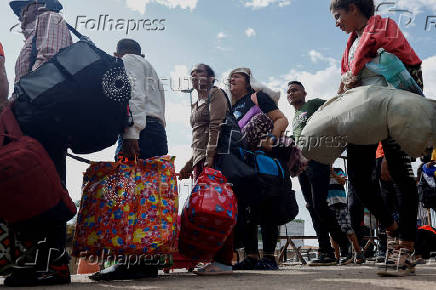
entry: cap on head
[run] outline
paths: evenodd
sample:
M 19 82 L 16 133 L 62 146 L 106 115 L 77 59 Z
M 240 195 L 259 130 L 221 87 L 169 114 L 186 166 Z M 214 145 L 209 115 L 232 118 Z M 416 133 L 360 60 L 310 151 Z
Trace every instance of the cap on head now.
M 13 0 L 15 1 L 10 1 L 9 5 L 14 12 L 14 14 L 20 17 L 22 9 L 26 7 L 28 5 L 33 3 L 38 4 L 44 4 L 46 9 L 54 12 L 58 12 L 62 10 L 63 8 L 62 4 L 57 0 Z
M 251 70 L 248 68 L 241 67 L 243 68 L 238 68 L 231 71 L 229 75 L 230 77 L 234 74 L 236 73 L 240 73 L 244 74 L 249 77 L 250 80 L 251 76 Z

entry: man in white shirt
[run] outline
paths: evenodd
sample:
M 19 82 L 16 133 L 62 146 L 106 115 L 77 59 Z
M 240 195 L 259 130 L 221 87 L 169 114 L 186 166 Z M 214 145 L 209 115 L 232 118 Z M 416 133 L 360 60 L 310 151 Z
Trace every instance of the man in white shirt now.
M 133 120 L 133 124 L 125 130 L 124 135 L 120 139 L 117 154 L 121 153 L 125 157 L 132 159 L 136 156 L 141 159 L 145 159 L 153 157 L 166 155 L 168 151 L 167 138 L 165 128 L 165 99 L 164 92 L 157 73 L 141 52 L 141 46 L 135 41 L 131 39 L 123 39 L 118 42 L 116 56 L 123 59 L 126 71 L 131 81 L 132 87 L 132 94 L 129 106 Z
M 136 157 L 140 159 L 145 159 L 157 156 L 162 156 L 168 154 L 167 138 L 165 128 L 165 102 L 164 93 L 157 73 L 141 52 L 141 47 L 137 42 L 131 39 L 123 39 L 118 42 L 116 56 L 123 60 L 126 72 L 131 80 L 132 90 L 131 99 L 129 103 L 129 107 L 133 121 L 130 126 L 126 128 L 123 136 L 120 136 L 118 146 L 116 153 L 117 157 L 122 156 L 132 160 Z M 150 264 L 137 264 L 133 265 L 117 264 L 92 275 L 90 279 L 98 281 L 127 280 L 158 276 L 158 267 L 153 262 Z

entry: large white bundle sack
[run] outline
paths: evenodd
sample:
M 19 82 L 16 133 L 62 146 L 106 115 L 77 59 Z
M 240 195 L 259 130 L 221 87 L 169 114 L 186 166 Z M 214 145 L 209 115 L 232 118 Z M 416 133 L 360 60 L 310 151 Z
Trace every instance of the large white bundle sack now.
M 329 164 L 333 163 L 346 148 L 347 144 L 365 145 L 376 144 L 390 136 L 401 146 L 402 150 L 413 157 L 418 157 L 424 154 L 426 148 L 430 145 L 436 145 L 436 102 L 406 91 L 392 88 L 373 86 L 365 86 L 353 89 L 326 102 L 309 120 L 298 143 L 305 157 L 322 163 Z

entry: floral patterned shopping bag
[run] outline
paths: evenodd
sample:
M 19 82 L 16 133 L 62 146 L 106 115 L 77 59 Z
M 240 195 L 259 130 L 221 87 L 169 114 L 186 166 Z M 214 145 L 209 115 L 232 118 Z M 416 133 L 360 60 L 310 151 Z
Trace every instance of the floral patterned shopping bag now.
M 177 229 L 178 200 L 177 183 L 174 164 L 174 157 L 166 156 L 132 162 L 120 163 L 106 162 L 92 163 L 84 175 L 84 181 L 82 189 L 82 197 L 73 245 L 73 255 L 77 257 L 111 255 L 134 255 L 168 253 L 173 252 Z

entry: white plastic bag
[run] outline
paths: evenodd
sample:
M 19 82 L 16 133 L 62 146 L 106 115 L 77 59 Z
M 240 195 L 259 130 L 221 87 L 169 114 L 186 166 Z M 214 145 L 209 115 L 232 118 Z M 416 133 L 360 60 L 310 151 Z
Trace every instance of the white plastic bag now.
M 402 90 L 376 86 L 363 86 L 351 90 L 326 102 L 309 120 L 298 143 L 302 150 L 305 157 L 326 164 L 331 164 L 346 148 L 346 144 L 365 145 L 376 144 L 380 141 L 390 137 L 394 139 L 406 153 L 413 157 L 418 157 L 422 155 L 427 147 L 436 144 L 436 102 L 426 99 L 421 96 Z

